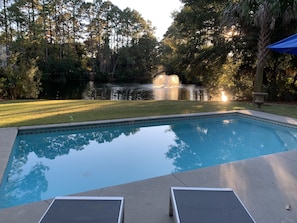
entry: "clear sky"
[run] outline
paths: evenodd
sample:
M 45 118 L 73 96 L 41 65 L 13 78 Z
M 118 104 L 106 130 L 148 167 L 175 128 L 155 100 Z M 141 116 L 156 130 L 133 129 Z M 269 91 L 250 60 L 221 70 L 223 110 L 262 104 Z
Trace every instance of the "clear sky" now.
M 174 11 L 180 11 L 182 4 L 179 0 L 110 0 L 114 5 L 118 6 L 122 10 L 128 7 L 134 9 L 140 13 L 145 20 L 150 20 L 153 26 L 157 28 L 155 35 L 160 41 L 173 21 L 170 14 Z

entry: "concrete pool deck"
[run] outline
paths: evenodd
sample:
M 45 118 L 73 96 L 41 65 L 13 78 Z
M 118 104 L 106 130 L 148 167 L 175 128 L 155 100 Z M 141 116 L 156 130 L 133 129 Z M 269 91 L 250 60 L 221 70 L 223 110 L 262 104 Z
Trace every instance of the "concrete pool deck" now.
M 232 187 L 257 223 L 297 223 L 297 150 L 294 151 L 284 152 L 241 161 L 234 162 L 211 167 L 163 176 L 135 182 L 86 192 L 77 194 L 87 196 L 123 196 L 125 199 L 125 206 L 124 215 L 126 223 L 133 222 L 142 222 L 140 223 L 156 222 L 169 223 L 173 222 L 173 218 L 168 216 L 169 202 L 169 190 L 171 186 L 210 187 Z M 47 200 L 0 210 L 0 222 L 11 223 L 37 223 L 49 205 L 51 200 Z M 0 174 L 3 175 L 13 143 L 19 128 L 4 128 L 0 130 Z M 245 114 L 291 124 L 297 126 L 297 120 L 291 118 L 273 115 L 255 111 L 239 111 L 239 113 Z

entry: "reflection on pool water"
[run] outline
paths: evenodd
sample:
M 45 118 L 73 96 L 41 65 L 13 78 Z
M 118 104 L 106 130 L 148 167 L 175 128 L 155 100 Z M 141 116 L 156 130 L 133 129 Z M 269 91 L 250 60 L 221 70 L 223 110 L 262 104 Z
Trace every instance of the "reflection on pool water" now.
M 20 133 L 17 137 L 11 159 L 0 189 L 0 207 L 4 208 L 26 203 L 47 199 L 60 195 L 66 195 L 99 188 L 120 184 L 178 172 L 211 166 L 289 150 L 297 149 L 297 129 L 235 115 L 220 116 L 213 117 L 161 120 L 154 122 L 143 121 L 125 124 L 117 124 L 87 127 L 72 130 L 62 129 L 50 132 L 44 132 Z

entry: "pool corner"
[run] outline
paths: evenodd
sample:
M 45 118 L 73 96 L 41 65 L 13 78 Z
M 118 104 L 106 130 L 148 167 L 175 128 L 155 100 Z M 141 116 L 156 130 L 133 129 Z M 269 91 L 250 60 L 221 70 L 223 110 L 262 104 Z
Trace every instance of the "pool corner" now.
M 16 128 L 0 128 L 0 184 L 1 184 L 9 159 L 13 146 L 16 137 L 18 133 L 18 129 Z

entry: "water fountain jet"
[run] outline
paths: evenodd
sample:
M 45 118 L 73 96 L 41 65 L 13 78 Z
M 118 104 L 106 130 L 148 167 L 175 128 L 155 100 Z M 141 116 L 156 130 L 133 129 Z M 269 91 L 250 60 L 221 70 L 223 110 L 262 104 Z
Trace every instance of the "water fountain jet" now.
M 163 73 L 158 75 L 153 79 L 153 86 L 159 88 L 157 87 L 162 88 L 162 87 L 165 88 L 178 87 L 180 84 L 179 78 L 178 76 L 174 74 L 170 75 L 165 75 L 167 74 Z
M 179 96 L 179 90 L 180 84 L 179 77 L 176 75 L 175 74 L 171 75 L 166 75 L 165 72 L 164 73 L 158 74 L 153 80 L 153 91 L 155 99 L 158 100 L 166 99 L 167 100 L 178 100 Z

